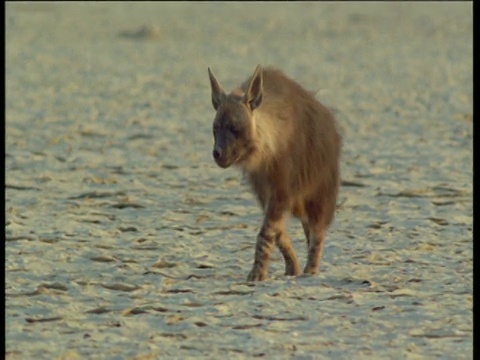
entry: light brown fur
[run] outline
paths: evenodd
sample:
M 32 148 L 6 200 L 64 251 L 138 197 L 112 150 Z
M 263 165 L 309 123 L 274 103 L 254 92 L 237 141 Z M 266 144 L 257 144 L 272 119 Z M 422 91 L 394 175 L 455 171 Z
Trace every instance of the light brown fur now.
M 209 69 L 213 106 L 217 112 L 214 122 L 214 157 L 218 165 L 225 168 L 234 165 L 240 168 L 246 176 L 264 211 L 264 221 L 257 238 L 253 268 L 248 277 L 249 281 L 262 280 L 266 278 L 269 259 L 273 246 L 277 245 L 285 260 L 287 275 L 300 275 L 299 263 L 285 229 L 285 217 L 289 212 L 301 220 L 308 243 L 308 258 L 303 273 L 315 274 L 318 270 L 323 248 L 326 230 L 333 220 L 339 185 L 339 164 L 341 141 L 333 114 L 310 93 L 285 75 L 280 70 L 258 66 L 253 75 L 238 88 L 227 95 Z

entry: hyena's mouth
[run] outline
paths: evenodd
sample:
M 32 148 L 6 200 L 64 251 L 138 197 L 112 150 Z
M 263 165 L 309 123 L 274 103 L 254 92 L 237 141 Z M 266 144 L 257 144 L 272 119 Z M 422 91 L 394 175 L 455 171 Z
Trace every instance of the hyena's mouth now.
M 215 161 L 218 166 L 222 168 L 227 168 L 234 164 L 236 164 L 240 159 L 240 154 L 234 153 L 230 155 L 232 156 L 215 158 Z
M 218 166 L 222 168 L 227 168 L 229 167 L 235 162 L 236 158 L 231 158 L 233 157 L 228 158 L 224 157 L 219 157 L 221 158 L 215 158 L 215 161 Z
M 216 164 L 220 167 L 223 168 L 228 168 L 232 164 L 231 162 L 224 159 L 215 159 Z

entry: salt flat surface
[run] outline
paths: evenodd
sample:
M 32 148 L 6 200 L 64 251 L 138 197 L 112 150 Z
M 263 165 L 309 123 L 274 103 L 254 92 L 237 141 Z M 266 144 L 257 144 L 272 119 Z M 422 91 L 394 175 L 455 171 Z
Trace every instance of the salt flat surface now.
M 369 359 L 472 358 L 472 152 L 473 96 L 472 3 L 202 3 L 7 3 L 6 8 L 6 358 L 11 359 L 157 359 L 228 359 L 260 357 L 275 359 Z M 328 232 L 320 274 L 312 277 L 283 277 L 283 261 L 278 252 L 274 253 L 267 282 L 252 284 L 244 282 L 253 260 L 255 237 L 261 223 L 261 211 L 237 171 L 217 168 L 211 157 L 213 115 L 207 71 L 209 65 L 228 90 L 250 75 L 258 63 L 276 65 L 308 88 L 335 111 L 344 132 L 341 193 L 335 222 Z M 302 264 L 306 254 L 300 223 L 290 220 L 289 231 Z

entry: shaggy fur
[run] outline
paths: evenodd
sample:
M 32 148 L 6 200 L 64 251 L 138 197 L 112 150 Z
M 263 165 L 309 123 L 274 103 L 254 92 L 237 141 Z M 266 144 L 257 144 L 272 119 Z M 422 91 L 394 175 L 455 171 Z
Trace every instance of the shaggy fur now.
M 339 165 L 341 140 L 333 114 L 310 93 L 279 70 L 257 66 L 253 75 L 238 88 L 227 94 L 208 68 L 212 92 L 212 103 L 216 112 L 213 128 L 215 141 L 213 156 L 219 166 L 225 168 L 234 165 L 244 172 L 265 213 L 263 225 L 257 237 L 254 265 L 248 277 L 249 281 L 262 280 L 266 278 L 269 259 L 273 246 L 277 245 L 285 260 L 287 275 L 300 275 L 299 263 L 285 229 L 285 216 L 290 213 L 301 220 L 308 243 L 308 259 L 303 273 L 314 274 L 318 271 L 320 259 L 322 255 L 326 229 L 333 222 L 339 185 Z

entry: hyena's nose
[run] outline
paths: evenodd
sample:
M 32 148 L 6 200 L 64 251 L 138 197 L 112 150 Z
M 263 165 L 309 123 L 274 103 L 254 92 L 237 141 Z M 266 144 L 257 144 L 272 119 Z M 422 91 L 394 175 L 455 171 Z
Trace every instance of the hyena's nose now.
M 216 148 L 213 151 L 213 156 L 215 160 L 217 160 L 221 157 L 222 153 L 221 155 L 221 150 L 220 150 Z

